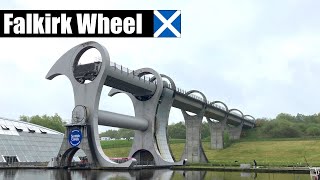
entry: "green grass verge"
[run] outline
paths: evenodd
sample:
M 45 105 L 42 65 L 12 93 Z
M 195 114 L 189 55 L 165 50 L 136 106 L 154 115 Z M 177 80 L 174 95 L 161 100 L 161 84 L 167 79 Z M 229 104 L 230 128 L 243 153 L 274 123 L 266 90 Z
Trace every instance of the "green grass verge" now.
M 131 140 L 114 140 L 110 141 L 100 141 L 102 149 L 119 148 L 126 147 L 130 147 L 132 146 L 132 142 L 134 141 Z M 178 144 L 185 143 L 185 140 L 183 139 L 170 139 L 170 144 Z M 208 140 L 207 141 L 208 143 Z
M 288 139 L 280 140 L 268 140 L 258 141 L 241 141 L 233 143 L 229 147 L 222 150 L 214 150 L 210 149 L 210 141 L 203 142 L 203 146 L 206 154 L 210 162 L 211 163 L 206 165 L 223 166 L 238 166 L 242 163 L 248 163 L 252 164 L 254 159 L 256 160 L 259 166 L 306 166 L 304 155 L 311 166 L 320 166 L 320 143 L 320 139 L 311 139 L 305 140 L 301 139 L 295 140 L 286 140 Z M 105 153 L 111 157 L 124 157 L 128 156 L 132 142 L 133 141 L 105 141 L 101 143 Z M 184 148 L 184 140 L 170 140 L 170 144 L 173 154 L 176 159 L 180 159 Z

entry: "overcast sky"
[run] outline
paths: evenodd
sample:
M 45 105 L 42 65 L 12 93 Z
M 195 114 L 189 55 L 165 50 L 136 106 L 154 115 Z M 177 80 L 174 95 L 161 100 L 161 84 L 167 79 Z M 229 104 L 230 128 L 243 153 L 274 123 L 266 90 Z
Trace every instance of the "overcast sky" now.
M 65 119 L 71 119 L 71 112 L 74 106 L 73 95 L 71 85 L 66 77 L 60 76 L 51 81 L 45 79 L 45 75 L 60 56 L 74 46 L 87 41 L 97 41 L 108 49 L 112 61 L 132 69 L 149 67 L 169 76 L 175 81 L 177 86 L 186 90 L 196 89 L 202 91 L 210 101 L 219 100 L 224 102 L 231 108 L 237 108 L 244 112 L 258 118 L 262 117 L 273 118 L 279 113 L 283 112 L 295 115 L 299 113 L 308 115 L 320 112 L 320 87 L 319 82 L 320 70 L 320 2 L 308 0 L 302 1 L 295 0 L 281 1 L 272 0 L 268 1 L 231 1 L 225 0 L 221 1 L 205 0 L 201 1 L 191 0 L 167 0 L 155 1 L 145 0 L 123 1 L 110 1 L 78 0 L 74 1 L 56 0 L 50 2 L 38 0 L 6 0 L 0 2 L 1 9 L 101 9 L 105 10 L 118 9 L 144 9 L 148 10 L 167 9 L 176 9 L 181 10 L 182 18 L 182 31 L 181 38 L 78 38 L 2 38 L 0 45 L 1 50 L 0 59 L 0 116 L 9 118 L 18 119 L 20 115 L 28 115 L 45 114 L 52 115 L 56 112 Z M 100 104 L 100 109 L 112 111 L 125 114 L 134 115 L 131 102 L 126 95 L 118 95 L 111 98 L 107 96 L 109 88 L 104 89 Z M 179 110 L 174 110 L 170 115 L 170 122 L 175 122 L 183 120 Z

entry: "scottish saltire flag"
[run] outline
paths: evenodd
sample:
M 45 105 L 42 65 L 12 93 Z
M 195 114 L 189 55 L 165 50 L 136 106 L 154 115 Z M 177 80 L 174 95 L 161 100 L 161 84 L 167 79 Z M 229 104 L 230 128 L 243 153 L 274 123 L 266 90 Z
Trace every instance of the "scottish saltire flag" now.
M 181 37 L 181 11 L 179 10 L 155 10 L 154 13 L 154 37 Z

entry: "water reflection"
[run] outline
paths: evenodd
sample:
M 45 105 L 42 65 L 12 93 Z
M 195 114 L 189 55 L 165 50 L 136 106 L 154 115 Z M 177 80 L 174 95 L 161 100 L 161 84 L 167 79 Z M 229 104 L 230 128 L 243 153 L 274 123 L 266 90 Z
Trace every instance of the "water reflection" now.
M 8 169 L 6 170 L 0 170 L 0 179 L 11 180 L 32 180 L 36 179 L 63 180 L 110 180 L 118 179 L 125 180 L 138 180 L 143 179 L 147 180 L 152 179 L 160 179 L 167 180 L 165 179 L 184 180 L 182 179 L 191 180 L 197 179 L 212 180 L 231 180 L 246 179 L 255 180 L 253 179 L 262 180 L 309 180 L 310 178 L 309 174 L 290 174 L 268 173 L 262 173 L 238 172 L 226 172 L 204 171 L 174 171 L 166 169 L 156 170 L 142 170 L 120 171 L 92 170 L 43 170 L 29 169 L 21 170 Z
M 120 179 L 124 180 L 141 179 L 172 179 L 173 171 L 167 169 L 163 169 L 161 170 L 146 170 L 124 171 L 112 171 L 96 170 L 86 171 L 82 170 L 74 171 L 61 170 L 54 173 L 55 178 L 53 179 L 59 179 L 70 180 L 74 179 L 95 180 L 103 180 Z
M 184 179 L 189 180 L 200 179 L 204 179 L 207 172 L 208 171 L 175 171 L 175 173 L 177 173 L 181 174 L 184 178 Z

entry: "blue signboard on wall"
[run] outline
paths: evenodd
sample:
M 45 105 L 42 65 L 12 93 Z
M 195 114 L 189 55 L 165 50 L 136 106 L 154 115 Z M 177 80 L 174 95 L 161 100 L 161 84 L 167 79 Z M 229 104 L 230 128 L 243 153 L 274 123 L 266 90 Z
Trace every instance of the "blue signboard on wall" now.
M 82 134 L 80 130 L 78 129 L 74 129 L 70 132 L 69 137 L 69 143 L 73 146 L 78 146 L 81 142 L 82 138 Z

